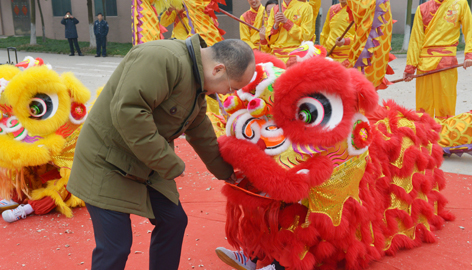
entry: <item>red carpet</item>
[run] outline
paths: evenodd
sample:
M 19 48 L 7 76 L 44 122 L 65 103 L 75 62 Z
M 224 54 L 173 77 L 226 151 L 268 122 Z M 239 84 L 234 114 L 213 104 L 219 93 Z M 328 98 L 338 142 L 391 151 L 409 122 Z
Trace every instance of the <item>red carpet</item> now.
M 69 219 L 56 213 L 40 216 L 33 215 L 24 220 L 9 224 L 0 219 L 0 237 L 1 241 L 0 258 L 0 270 L 27 269 L 91 269 L 91 254 L 94 244 L 92 225 L 87 209 L 74 209 L 74 217 Z M 225 199 L 220 192 L 223 182 L 215 180 L 185 140 L 178 139 L 176 151 L 187 165 L 186 177 L 177 179 L 182 205 L 190 218 L 184 241 L 180 269 L 231 269 L 217 259 L 214 249 L 219 246 L 229 247 L 225 239 L 224 229 L 225 213 Z M 420 247 L 412 250 L 401 251 L 394 257 L 385 257 L 380 261 L 372 263 L 370 269 L 435 269 L 472 269 L 472 176 L 453 174 L 446 174 L 447 186 L 444 193 L 449 200 L 448 208 L 456 215 L 456 221 L 446 223 L 444 229 L 436 232 L 438 242 L 434 244 L 424 244 Z M 151 226 L 146 218 L 132 216 L 134 235 L 133 244 L 126 269 L 148 269 L 148 250 Z

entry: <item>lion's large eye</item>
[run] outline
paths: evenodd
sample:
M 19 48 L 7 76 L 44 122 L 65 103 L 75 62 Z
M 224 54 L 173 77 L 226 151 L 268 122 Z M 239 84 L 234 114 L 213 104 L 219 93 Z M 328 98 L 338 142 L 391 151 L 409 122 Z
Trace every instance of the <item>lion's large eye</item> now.
M 330 94 L 326 94 L 319 93 L 303 98 L 299 100 L 298 105 L 297 119 L 305 123 L 310 126 L 320 126 L 328 129 L 332 129 L 338 125 L 341 121 L 343 116 L 343 106 L 341 98 L 336 95 Z
M 30 118 L 40 120 L 44 120 L 54 116 L 58 108 L 59 100 L 57 94 L 45 94 L 41 93 L 35 95 L 31 100 L 29 104 Z

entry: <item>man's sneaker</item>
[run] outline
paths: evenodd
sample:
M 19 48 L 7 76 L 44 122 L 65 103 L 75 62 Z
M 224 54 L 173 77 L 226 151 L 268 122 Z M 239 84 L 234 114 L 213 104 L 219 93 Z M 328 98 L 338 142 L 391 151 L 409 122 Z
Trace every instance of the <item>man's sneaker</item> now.
M 70 54 L 68 55 L 70 56 L 74 56 L 74 54 L 72 53 Z
M 27 204 L 25 205 L 21 205 L 18 207 L 12 210 L 3 211 L 2 216 L 5 221 L 10 223 L 18 220 L 26 218 L 26 216 L 30 214 L 34 211 L 31 205 Z
M 11 200 L 7 200 L 4 199 L 0 200 L 0 213 L 7 210 L 17 208 L 19 204 Z
M 276 265 L 272 264 L 270 265 L 269 265 L 259 269 L 257 270 L 276 270 L 275 266 Z
M 242 251 L 232 251 L 222 247 L 219 247 L 215 250 L 217 255 L 224 263 L 238 270 L 255 270 L 256 268 L 256 263 L 252 262 Z
M 77 54 L 80 56 L 85 56 L 81 53 Z
M 98 54 L 96 54 L 95 57 L 100 57 L 100 55 Z

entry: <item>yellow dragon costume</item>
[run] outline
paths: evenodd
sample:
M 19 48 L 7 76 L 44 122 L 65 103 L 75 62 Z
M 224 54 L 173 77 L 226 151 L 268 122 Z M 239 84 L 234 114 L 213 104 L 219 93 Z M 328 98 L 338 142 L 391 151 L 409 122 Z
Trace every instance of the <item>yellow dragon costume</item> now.
M 187 16 L 190 34 L 198 33 L 206 42 L 210 46 L 222 40 L 225 32 L 218 28 L 218 22 L 214 11 L 218 11 L 218 4 L 225 4 L 225 0 L 162 0 L 158 1 L 154 0 L 133 0 L 132 7 L 132 21 L 133 43 L 134 45 L 160 39 L 160 27 L 158 15 L 171 6 L 178 7 L 183 5 Z
M 355 23 L 356 30 L 349 55 L 349 67 L 354 67 L 362 71 L 369 81 L 378 89 L 385 89 L 389 83 L 385 78 L 385 74 L 393 74 L 393 70 L 388 65 L 389 61 L 393 60 L 394 56 L 390 55 L 391 47 L 392 31 L 393 21 L 390 6 L 390 0 L 348 0 L 347 3 L 351 14 L 351 18 Z

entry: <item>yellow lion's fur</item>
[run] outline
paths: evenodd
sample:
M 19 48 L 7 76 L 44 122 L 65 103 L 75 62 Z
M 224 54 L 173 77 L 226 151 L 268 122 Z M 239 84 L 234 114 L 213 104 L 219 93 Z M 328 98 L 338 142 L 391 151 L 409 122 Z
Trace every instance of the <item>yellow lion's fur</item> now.
M 69 177 L 73 154 L 70 148 L 74 146 L 81 127 L 73 124 L 69 119 L 71 112 L 71 102 L 85 104 L 90 98 L 90 91 L 71 73 L 65 73 L 60 76 L 54 71 L 45 66 L 38 66 L 29 68 L 23 71 L 13 66 L 0 66 L 0 77 L 9 81 L 0 98 L 0 104 L 6 108 L 10 108 L 13 113 L 10 117 L 15 116 L 23 128 L 27 130 L 29 136 L 41 136 L 35 141 L 16 141 L 11 133 L 0 135 L 0 194 L 5 198 L 11 197 L 11 192 L 15 190 L 20 199 L 25 197 L 35 200 L 39 200 L 45 197 L 51 197 L 57 206 L 57 210 L 68 217 L 72 216 L 71 207 L 84 206 L 84 202 L 74 196 L 69 196 L 66 187 Z M 31 101 L 38 93 L 47 94 L 58 94 L 58 104 L 56 113 L 47 119 L 38 120 L 31 117 L 29 109 Z M 53 168 L 59 171 L 61 177 L 42 184 L 40 176 Z

